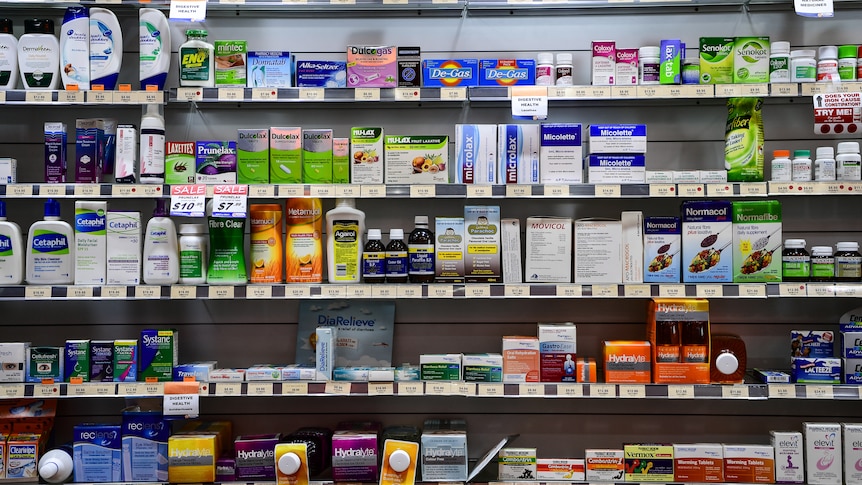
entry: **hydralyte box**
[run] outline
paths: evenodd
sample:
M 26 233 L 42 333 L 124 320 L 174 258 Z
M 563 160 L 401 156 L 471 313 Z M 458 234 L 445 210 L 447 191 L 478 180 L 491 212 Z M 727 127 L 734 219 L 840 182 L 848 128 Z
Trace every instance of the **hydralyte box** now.
M 592 154 L 587 157 L 588 181 L 592 184 L 641 184 L 645 183 L 645 157 L 642 155 L 608 155 Z
M 462 482 L 467 480 L 468 474 L 467 439 L 465 431 L 447 430 L 443 429 L 429 430 L 427 425 L 420 438 L 421 446 L 421 460 L 422 480 L 426 482 Z
M 74 481 L 99 483 L 110 482 L 119 482 L 122 478 L 122 428 L 118 425 L 85 424 L 74 427 L 73 436 L 73 459 Z
M 377 480 L 378 474 L 378 434 L 374 432 L 339 430 L 334 433 L 332 439 L 332 477 L 337 482 L 345 481 L 356 482 L 372 482 Z
M 346 62 L 340 61 L 303 60 L 296 63 L 296 73 L 297 87 L 309 87 L 342 88 L 347 87 Z
M 144 381 L 148 378 L 155 378 L 159 381 L 170 381 L 172 377 L 172 368 L 178 364 L 178 332 L 174 330 L 143 330 L 141 334 L 139 379 Z
M 114 360 L 114 340 L 91 340 L 90 345 L 89 370 L 89 380 L 92 382 L 113 382 L 114 374 L 113 362 Z
M 673 444 L 674 472 L 673 481 L 682 482 L 707 483 L 717 483 L 724 482 L 723 450 L 721 444 Z
M 59 122 L 46 122 L 44 125 L 44 146 L 45 182 L 50 183 L 66 183 L 67 158 L 67 153 L 66 149 L 67 141 L 67 127 L 65 123 Z
M 578 123 L 542 123 L 540 129 L 541 136 L 540 157 L 540 182 L 546 184 L 561 183 L 565 184 L 580 183 L 584 182 L 583 165 L 582 124 Z
M 236 141 L 196 141 L 195 161 L 196 173 L 195 181 L 199 184 L 237 184 L 237 146 Z
M 463 354 L 461 358 L 463 380 L 467 382 L 502 382 L 502 371 L 503 359 L 501 354 Z
M 455 167 L 454 182 L 466 184 L 497 184 L 497 126 L 492 124 L 455 124 Z
M 498 134 L 497 138 L 498 146 L 497 154 L 499 159 L 498 184 L 536 184 L 541 182 L 540 171 L 540 159 L 539 155 L 541 142 L 540 125 L 510 124 L 499 124 L 498 129 Z
M 668 216 L 644 217 L 644 256 L 643 260 L 644 264 L 643 273 L 645 283 L 679 283 L 681 276 L 681 225 L 679 217 Z
M 615 85 L 638 85 L 638 74 L 639 70 L 638 57 L 639 49 L 616 49 L 615 80 Z
M 843 445 L 844 479 L 844 483 L 848 485 L 857 485 L 862 484 L 862 425 L 858 424 L 854 424 L 842 423 Z
M 588 126 L 588 145 L 590 154 L 646 154 L 647 142 L 647 127 L 643 124 L 594 124 Z
M 660 51 L 659 55 L 660 65 L 660 72 L 659 78 L 660 84 L 681 84 L 682 60 L 684 53 L 682 50 L 682 42 L 678 39 L 674 40 L 662 40 L 660 44 Z
M 592 57 L 591 66 L 591 84 L 595 86 L 615 85 L 616 63 L 616 46 L 615 41 L 593 41 L 591 44 Z
M 263 435 L 254 435 L 238 436 L 234 443 L 236 461 L 235 470 L 237 480 L 254 479 L 275 480 L 275 446 L 280 442 L 281 434 L 267 434 Z
M 803 453 L 803 441 L 802 434 L 798 432 L 790 432 L 770 431 L 771 443 L 775 451 L 775 479 L 776 483 L 804 483 L 805 479 Z
M 397 65 L 397 48 L 393 46 L 347 46 L 347 87 L 396 87 L 398 78 Z
M 426 59 L 422 61 L 423 81 L 423 86 L 428 87 L 466 87 L 479 85 L 479 63 L 478 59 Z
M 843 472 L 842 467 L 842 453 L 841 426 L 837 423 L 818 423 L 804 422 L 803 431 L 805 443 L 805 455 L 806 483 L 813 485 L 842 485 Z
M 539 325 L 538 330 L 540 353 L 540 382 L 576 382 L 576 373 L 577 345 L 576 327 L 572 325 Z
M 171 432 L 170 423 L 164 419 L 161 412 L 123 411 L 123 419 L 121 440 L 122 446 L 123 480 L 133 482 L 163 482 L 168 480 L 168 440 Z
M 618 482 L 623 480 L 625 471 L 624 464 L 624 451 L 621 449 L 585 449 L 585 473 L 587 481 L 614 481 Z
M 287 88 L 293 86 L 293 80 L 294 62 L 293 57 L 290 52 L 280 51 L 250 51 L 248 54 L 248 61 L 246 87 L 253 87 Z
M 535 73 L 536 65 L 535 60 L 529 59 L 483 59 L 479 61 L 480 76 L 479 77 L 479 86 L 494 86 L 535 85 Z
M 65 344 L 64 355 L 64 381 L 67 382 L 74 378 L 80 378 L 82 382 L 89 382 L 89 350 L 90 340 L 67 340 Z
M 835 335 L 833 331 L 811 330 L 791 330 L 791 357 L 798 357 L 823 358 L 831 358 L 835 356 L 834 350 L 835 346 Z

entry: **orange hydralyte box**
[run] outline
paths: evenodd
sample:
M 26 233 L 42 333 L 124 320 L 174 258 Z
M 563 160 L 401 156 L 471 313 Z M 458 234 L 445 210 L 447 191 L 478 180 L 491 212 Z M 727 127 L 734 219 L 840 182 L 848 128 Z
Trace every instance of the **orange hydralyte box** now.
M 710 371 L 709 358 L 710 354 L 709 305 L 707 299 L 667 298 L 655 298 L 650 301 L 647 322 L 647 337 L 652 346 L 653 382 L 658 383 L 683 384 L 708 384 L 710 380 Z M 698 325 L 702 326 L 703 340 L 696 345 L 686 345 L 687 325 Z M 671 333 L 665 328 L 658 327 L 672 325 L 674 329 Z M 691 362 L 698 359 L 702 362 Z
M 604 365 L 604 380 L 608 383 L 651 383 L 651 344 L 646 341 L 618 341 L 604 341 L 603 345 Z
M 593 383 L 597 381 L 597 365 L 594 358 L 589 357 L 587 358 L 578 358 L 576 366 L 577 382 Z

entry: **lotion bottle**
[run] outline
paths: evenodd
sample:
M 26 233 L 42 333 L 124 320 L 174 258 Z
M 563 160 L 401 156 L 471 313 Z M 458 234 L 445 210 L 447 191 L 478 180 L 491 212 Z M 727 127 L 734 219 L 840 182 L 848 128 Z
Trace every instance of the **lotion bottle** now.
M 122 30 L 115 14 L 106 8 L 91 7 L 89 21 L 89 54 L 91 86 L 102 85 L 104 90 L 114 90 L 117 84 L 118 76 L 122 65 L 123 47 L 123 41 Z
M 0 21 L 0 90 L 5 90 L 14 89 L 17 83 L 18 77 L 18 56 L 17 39 L 13 34 L 13 25 L 11 20 L 3 17 Z
M 361 237 L 365 232 L 365 213 L 355 208 L 355 199 L 340 198 L 336 200 L 336 207 L 326 213 L 327 253 L 327 267 L 329 283 L 358 283 L 361 277 L 362 267 L 361 262 L 362 250 Z
M 29 19 L 24 21 L 25 33 L 18 41 L 18 58 L 20 75 L 25 89 L 32 90 L 53 90 L 57 88 L 59 81 L 59 42 L 54 33 L 54 21 L 49 19 Z
M 151 8 L 142 8 L 139 12 L 139 68 L 140 90 L 146 90 L 148 86 L 155 86 L 157 90 L 164 90 L 170 64 L 171 44 L 170 26 L 166 17 L 161 11 Z
M 71 225 L 60 219 L 60 203 L 54 199 L 49 199 L 45 201 L 44 220 L 36 222 L 29 228 L 26 261 L 26 282 L 32 284 L 45 284 L 70 285 L 74 283 L 74 239 Z
M 153 216 L 147 223 L 143 252 L 144 256 L 143 263 L 143 280 L 145 284 L 165 285 L 176 284 L 179 279 L 179 261 L 178 244 L 176 228 L 173 221 L 169 218 L 165 199 L 157 199 Z
M 20 227 L 16 223 L 7 221 L 5 201 L 0 200 L 0 285 L 18 285 L 23 282 L 24 270 L 24 255 L 22 234 Z
M 54 484 L 68 481 L 71 477 L 73 470 L 73 460 L 71 455 L 71 451 L 68 446 L 64 446 L 49 451 L 40 456 L 38 463 L 38 471 L 39 477 L 48 483 Z
M 148 104 L 142 117 L 140 128 L 140 154 L 139 159 L 140 167 L 139 172 L 141 184 L 163 184 L 165 175 L 165 121 L 159 110 L 159 106 L 155 104 Z
M 79 90 L 90 90 L 90 53 L 89 49 L 90 31 L 90 23 L 88 9 L 84 6 L 73 6 L 67 8 L 62 25 L 60 37 L 60 73 L 64 86 L 68 89 L 70 85 L 76 85 Z

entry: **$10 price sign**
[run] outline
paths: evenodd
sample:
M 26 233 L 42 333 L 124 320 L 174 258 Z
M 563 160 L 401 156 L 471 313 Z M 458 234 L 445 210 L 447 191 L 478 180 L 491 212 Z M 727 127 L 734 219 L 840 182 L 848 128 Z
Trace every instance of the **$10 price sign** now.
M 248 185 L 215 185 L 213 192 L 213 217 L 228 218 L 243 218 L 247 217 L 247 209 Z
M 205 207 L 206 185 L 171 185 L 171 192 L 170 216 L 193 217 L 203 217 L 205 214 Z

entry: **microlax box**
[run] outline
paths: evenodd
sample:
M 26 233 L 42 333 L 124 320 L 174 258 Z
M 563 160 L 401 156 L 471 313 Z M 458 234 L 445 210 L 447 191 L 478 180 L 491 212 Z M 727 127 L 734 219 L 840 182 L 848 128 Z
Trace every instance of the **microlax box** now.
M 462 364 L 463 380 L 467 382 L 502 382 L 502 371 L 503 359 L 501 354 L 462 354 Z
M 464 211 L 465 239 L 465 247 L 464 268 L 466 282 L 498 283 L 502 281 L 501 257 L 500 206 L 465 206 Z
M 491 124 L 455 124 L 455 155 L 454 182 L 468 184 L 497 184 L 497 125 Z
M 174 330 L 143 330 L 141 334 L 139 379 L 146 381 L 152 380 L 159 381 L 172 381 L 172 368 L 178 364 L 178 332 Z
M 782 218 L 781 203 L 776 200 L 767 200 L 763 201 L 732 201 L 733 228 L 733 281 L 738 283 L 759 282 L 780 282 L 782 278 L 781 250 L 782 246 Z
M 644 217 L 644 265 L 643 274 L 645 283 L 679 283 L 681 278 L 681 226 L 679 217 L 668 216 Z
M 422 61 L 423 83 L 423 87 L 461 87 L 478 86 L 479 82 L 479 63 L 478 59 L 426 59 Z
M 674 478 L 674 447 L 670 444 L 624 444 L 625 482 L 672 482 Z
M 587 481 L 613 481 L 618 482 L 624 479 L 625 466 L 624 461 L 624 450 L 608 449 L 585 449 L 585 473 Z
M 733 251 L 727 251 L 732 244 L 731 223 L 731 205 L 729 201 L 713 200 L 715 201 L 685 201 L 682 206 L 682 269 L 684 283 L 720 283 L 733 281 Z
M 464 218 L 458 217 L 435 217 L 435 260 L 436 282 L 464 282 L 465 271 L 464 266 L 465 247 Z
M 539 324 L 538 332 L 540 351 L 540 382 L 576 382 L 577 343 L 576 326 L 570 324 L 556 325 L 545 325 Z
M 630 341 L 616 340 L 616 341 L 603 341 L 604 371 L 605 382 L 612 383 L 651 383 L 651 346 L 649 341 Z
M 234 442 L 235 456 L 235 470 L 237 480 L 255 479 L 274 480 L 276 475 L 275 464 L 275 447 L 281 440 L 281 434 L 266 434 L 264 435 L 250 435 L 238 436 Z
M 700 79 L 700 84 L 729 84 L 733 83 L 734 52 L 734 46 L 735 42 L 734 38 L 714 37 L 701 37 L 699 41 Z
M 724 482 L 723 450 L 721 444 L 673 444 L 674 472 L 674 477 L 673 481 L 682 482 L 709 483 Z
M 26 372 L 26 382 L 38 382 L 49 381 L 62 382 L 64 375 L 64 347 L 27 347 Z
M 479 86 L 506 86 L 523 85 L 530 86 L 535 85 L 535 76 L 536 64 L 535 60 L 529 59 L 483 59 L 479 61 L 480 76 L 479 77 Z
M 499 124 L 497 140 L 498 146 L 497 154 L 499 162 L 497 184 L 535 184 L 540 183 L 540 126 L 523 124 Z
M 342 61 L 303 60 L 296 63 L 296 83 L 297 87 L 309 87 L 342 88 L 347 87 L 346 80 L 346 62 Z
M 196 141 L 195 170 L 196 174 L 195 181 L 199 184 L 237 184 L 237 146 L 235 141 Z
M 539 341 L 537 337 L 517 336 L 504 336 L 502 348 L 503 350 L 503 383 L 512 383 L 539 382 L 540 368 L 540 350 Z
M 397 48 L 393 46 L 347 46 L 347 87 L 397 87 L 398 72 L 397 65 Z
M 449 137 L 444 135 L 440 136 L 401 136 L 385 135 L 384 139 L 385 153 L 385 184 L 445 184 L 449 182 L 448 171 Z
M 171 436 L 168 440 L 168 482 L 173 483 L 208 483 L 215 481 L 215 461 L 220 452 L 218 444 L 218 435 L 214 433 L 201 433 L 199 434 L 184 434 Z
M 504 448 L 498 452 L 498 478 L 501 480 L 535 480 L 537 471 L 536 463 L 537 459 L 536 448 Z
M 650 301 L 649 305 L 647 325 L 647 334 L 652 348 L 653 372 L 654 383 L 708 384 L 710 380 L 709 346 L 710 338 L 709 315 L 709 301 L 704 299 L 668 298 L 655 298 Z M 705 326 L 705 340 L 707 347 L 704 362 L 699 363 L 681 362 L 662 362 L 660 355 L 664 346 L 671 342 L 660 342 L 664 332 L 658 330 L 665 325 L 671 325 L 676 327 L 676 335 L 680 335 L 685 322 L 698 322 Z M 682 351 L 678 347 L 675 351 L 676 355 L 681 355 Z

